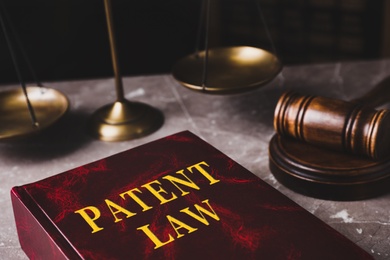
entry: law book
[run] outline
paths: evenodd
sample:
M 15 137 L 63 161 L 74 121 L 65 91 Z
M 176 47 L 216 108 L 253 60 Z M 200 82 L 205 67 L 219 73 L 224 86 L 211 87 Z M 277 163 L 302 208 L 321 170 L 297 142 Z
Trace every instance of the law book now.
M 21 247 L 30 259 L 373 259 L 368 253 L 223 153 L 189 131 L 178 133 L 33 183 L 12 188 L 11 195 L 18 235 Z

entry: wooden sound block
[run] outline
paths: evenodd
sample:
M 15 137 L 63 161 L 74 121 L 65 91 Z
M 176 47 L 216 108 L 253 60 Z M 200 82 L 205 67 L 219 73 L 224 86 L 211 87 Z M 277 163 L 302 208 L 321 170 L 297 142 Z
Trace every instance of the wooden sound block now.
M 380 161 L 375 161 L 365 157 L 361 156 L 327 150 L 290 138 L 275 134 L 270 142 L 269 149 L 269 162 L 270 170 L 278 181 L 287 187 L 297 192 L 313 197 L 332 200 L 359 200 L 376 196 L 390 191 L 390 158 Z

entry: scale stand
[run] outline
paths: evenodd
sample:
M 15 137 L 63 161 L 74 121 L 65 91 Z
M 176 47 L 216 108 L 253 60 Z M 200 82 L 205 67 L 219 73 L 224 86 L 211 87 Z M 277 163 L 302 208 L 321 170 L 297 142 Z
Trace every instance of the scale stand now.
M 106 105 L 97 110 L 92 116 L 88 128 L 88 132 L 93 136 L 103 141 L 121 141 L 139 138 L 147 135 L 157 130 L 163 125 L 164 119 L 163 114 L 158 110 L 148 105 L 137 102 L 130 102 L 124 98 L 123 87 L 117 55 L 112 14 L 111 4 L 110 0 L 104 0 L 105 10 L 108 29 L 115 80 L 117 99 L 114 103 Z

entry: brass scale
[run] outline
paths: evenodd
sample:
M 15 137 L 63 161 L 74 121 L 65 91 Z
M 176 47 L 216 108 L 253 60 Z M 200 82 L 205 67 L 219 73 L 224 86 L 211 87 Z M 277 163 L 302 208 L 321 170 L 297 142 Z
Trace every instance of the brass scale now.
M 268 37 L 271 42 L 274 54 L 256 47 L 244 46 L 209 48 L 210 0 L 203 0 L 199 30 L 205 20 L 205 38 L 203 51 L 198 50 L 176 62 L 172 71 L 173 77 L 186 88 L 208 94 L 225 94 L 240 93 L 252 90 L 264 85 L 276 77 L 282 69 L 282 63 L 276 55 L 276 51 L 264 20 L 259 3 L 255 0 Z M 0 16 L 1 23 L 19 80 L 22 86 L 22 90 L 11 90 L 0 92 L 0 140 L 6 140 L 28 136 L 38 133 L 56 122 L 67 112 L 69 105 L 67 97 L 62 92 L 42 86 L 37 80 L 37 86 L 26 87 L 20 72 L 14 50 L 5 24 L 6 13 Z M 111 0 L 104 0 L 105 12 L 107 22 L 117 98 L 114 103 L 103 106 L 92 115 L 87 131 L 93 136 L 104 141 L 119 141 L 135 139 L 149 134 L 157 130 L 163 125 L 164 120 L 163 113 L 147 104 L 125 100 L 121 75 L 118 62 L 112 14 Z M 342 173 L 335 173 L 343 179 L 352 180 L 346 191 L 333 196 L 331 190 L 335 188 L 344 188 L 337 178 L 333 181 L 334 169 L 329 169 L 327 165 L 319 165 L 323 172 L 316 170 L 308 171 L 306 166 L 312 163 L 303 161 L 299 159 L 281 170 L 281 165 L 276 165 L 270 161 L 271 171 L 280 182 L 291 189 L 310 196 L 336 200 L 352 200 L 370 197 L 377 194 L 378 188 L 378 180 L 367 180 L 366 192 L 361 193 L 361 183 L 353 186 L 353 179 L 343 165 Z M 376 163 L 372 173 L 377 176 L 379 171 L 381 176 L 380 180 L 389 179 L 390 175 L 386 169 L 389 165 L 388 161 Z M 298 143 L 299 147 L 306 146 L 311 152 L 311 146 L 304 143 Z M 319 183 L 318 177 L 325 179 L 324 183 Z M 364 163 L 362 167 L 364 168 L 373 162 Z M 275 146 L 271 139 L 270 149 Z M 289 162 L 288 153 L 286 158 L 280 158 Z M 197 35 L 199 42 L 201 29 Z M 351 173 L 357 169 L 349 169 Z M 295 142 L 290 147 L 297 146 Z M 333 153 L 328 150 L 323 153 Z M 294 157 L 292 150 L 290 157 Z M 357 160 L 354 156 L 350 160 Z M 318 185 L 322 187 L 318 192 Z

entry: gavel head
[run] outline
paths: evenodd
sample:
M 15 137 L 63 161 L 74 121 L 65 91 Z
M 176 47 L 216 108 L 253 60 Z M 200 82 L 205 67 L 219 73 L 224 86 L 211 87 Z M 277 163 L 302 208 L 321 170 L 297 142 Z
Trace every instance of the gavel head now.
M 373 159 L 380 160 L 386 158 L 390 155 L 390 114 L 388 110 L 376 110 L 363 105 L 329 98 L 314 96 L 305 96 L 292 92 L 286 92 L 280 98 L 275 109 L 274 120 L 274 127 L 277 133 L 283 136 L 289 136 L 321 147 L 358 154 L 369 156 Z

